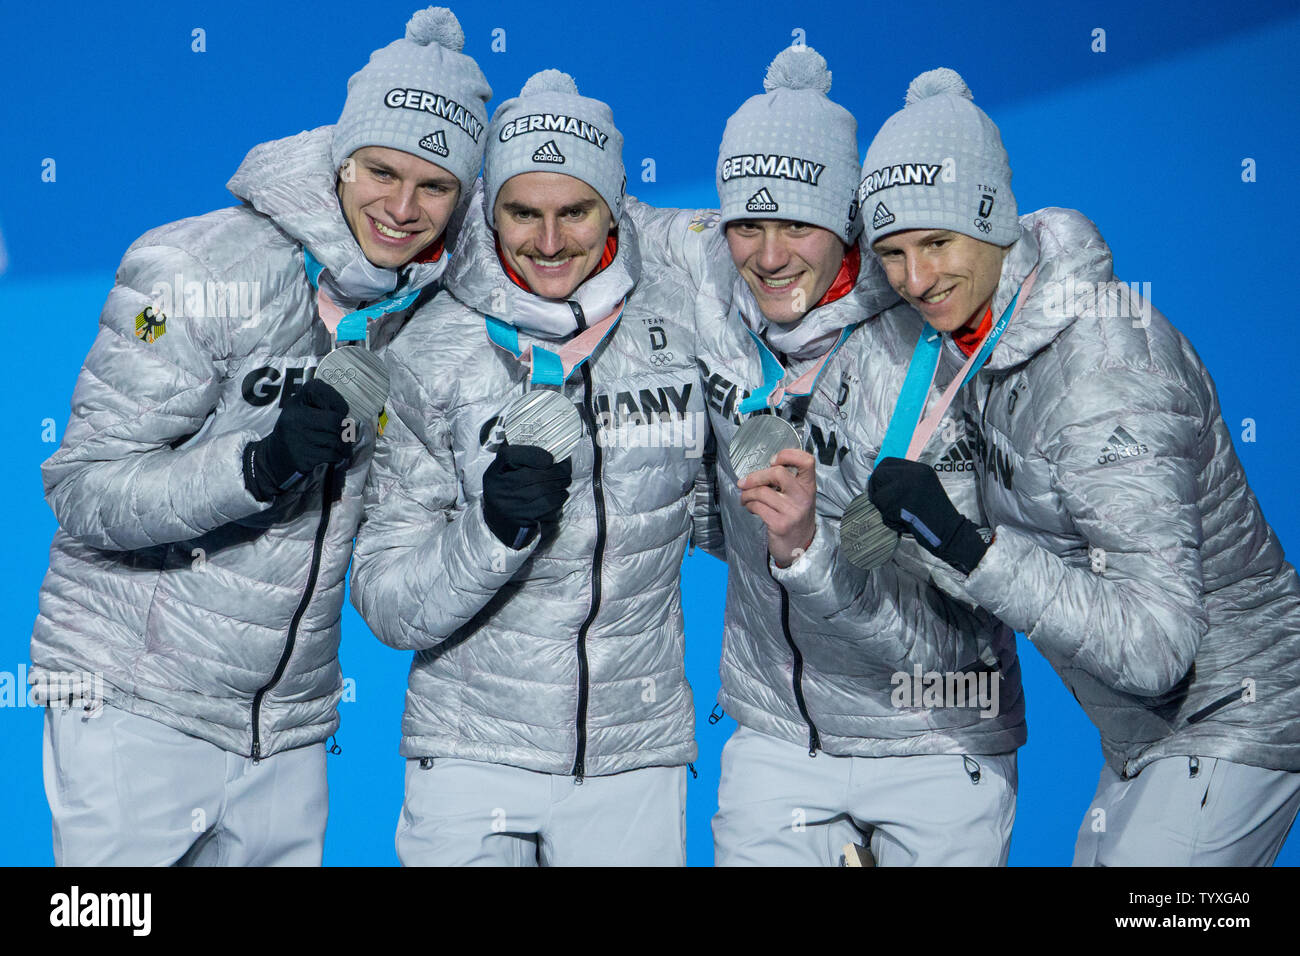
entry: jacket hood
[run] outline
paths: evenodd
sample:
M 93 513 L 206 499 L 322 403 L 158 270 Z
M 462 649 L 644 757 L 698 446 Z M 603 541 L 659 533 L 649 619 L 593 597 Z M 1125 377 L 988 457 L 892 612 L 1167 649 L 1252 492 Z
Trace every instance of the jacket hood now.
M 991 306 L 995 317 L 1001 314 L 1036 265 L 1040 269 L 1031 292 L 993 350 L 985 368 L 1000 372 L 1024 363 L 1048 345 L 1078 318 L 1095 316 L 1095 301 L 1089 290 L 1097 283 L 1113 280 L 1112 254 L 1095 225 L 1078 211 L 1051 206 L 1020 217 L 1021 236 L 1004 259 L 1000 281 Z M 1063 303 L 1063 289 L 1075 290 L 1075 302 Z M 1067 276 L 1076 281 L 1066 286 Z
M 447 268 L 447 253 L 434 262 L 416 262 L 397 270 L 378 267 L 366 258 L 343 216 L 335 190 L 336 173 L 330 157 L 334 126 L 328 126 L 257 145 L 250 151 L 226 186 L 233 194 L 264 215 L 309 250 L 326 269 L 331 292 L 345 300 L 368 301 L 397 292 L 405 293 L 425 287 L 437 280 Z
M 613 261 L 604 269 L 581 284 L 568 299 L 548 299 L 521 288 L 507 276 L 496 250 L 496 233 L 488 224 L 483 209 L 481 180 L 473 196 L 457 242 L 457 252 L 446 274 L 445 286 L 458 300 L 478 312 L 498 318 L 526 331 L 547 338 L 564 338 L 578 329 L 570 302 L 579 303 L 589 324 L 606 317 L 640 280 L 641 260 L 636 228 L 626 213 L 618 220 L 618 247 Z

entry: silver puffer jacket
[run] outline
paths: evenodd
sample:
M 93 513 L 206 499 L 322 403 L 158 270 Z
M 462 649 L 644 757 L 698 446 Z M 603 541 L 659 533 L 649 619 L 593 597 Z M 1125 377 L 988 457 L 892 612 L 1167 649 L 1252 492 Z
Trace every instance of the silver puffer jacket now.
M 874 257 L 864 252 L 858 282 L 844 297 L 810 311 L 803 319 L 830 337 L 847 326 L 858 326 L 825 368 L 811 397 L 786 400 L 779 414 L 797 423 L 817 464 L 818 516 L 813 545 L 786 570 L 770 563 L 765 524 L 742 505 L 727 450 L 743 419 L 738 404 L 763 382 L 758 348 L 732 304 L 749 298 L 711 211 L 675 212 L 630 204 L 631 213 L 643 227 L 646 247 L 664 256 L 664 269 L 690 274 L 702 292 L 698 317 L 699 363 L 716 446 L 716 486 L 698 488 L 695 543 L 728 560 L 729 570 L 721 667 L 721 704 L 739 723 L 770 735 L 838 755 L 881 756 L 952 753 L 995 754 L 1011 752 L 1026 741 L 1025 709 L 1013 632 L 981 609 L 946 592 L 954 590 L 936 561 L 907 538 L 885 566 L 868 574 L 848 564 L 838 549 L 840 517 L 866 485 L 884 437 L 922 322 L 889 288 Z M 946 426 L 933 437 L 921 459 L 934 466 L 954 503 L 979 521 L 971 449 Z M 814 356 L 786 361 L 787 379 L 797 378 L 826 350 L 814 348 Z M 708 495 L 717 495 L 722 533 L 709 521 Z M 948 689 L 956 693 L 937 694 L 937 677 Z
M 245 204 L 155 228 L 135 242 L 124 256 L 101 316 L 98 336 L 78 379 L 61 447 L 42 467 L 47 499 L 59 520 L 32 641 L 33 680 L 64 671 L 99 673 L 111 703 L 238 753 L 261 756 L 323 740 L 337 728 L 339 625 L 343 588 L 374 439 L 364 435 L 347 467 L 323 467 L 264 505 L 245 490 L 241 456 L 247 443 L 270 434 L 285 400 L 309 379 L 332 344 L 304 270 L 304 245 L 326 266 L 325 280 L 374 292 L 365 301 L 430 285 L 440 276 L 447 260 L 410 266 L 399 275 L 368 264 L 339 211 L 330 159 L 331 126 L 255 147 L 228 185 Z M 410 314 L 410 309 L 371 322 L 371 347 L 381 349 Z M 163 325 L 154 327 L 141 315 L 156 300 L 165 304 Z M 339 304 L 354 309 L 363 302 L 341 298 Z
M 965 583 L 969 594 L 1029 638 L 1044 653 L 1098 728 L 1106 760 L 1116 772 L 1131 777 L 1152 761 L 1169 755 L 1207 755 L 1267 768 L 1300 771 L 1300 582 L 1253 496 L 1225 425 L 1211 378 L 1190 344 L 1167 320 L 1114 280 L 1110 251 L 1092 223 L 1076 211 L 1050 208 L 1022 217 L 1022 236 L 1005 259 L 993 311 L 998 315 L 1036 264 L 1040 268 L 1033 291 L 967 392 L 967 425 L 979 446 L 981 498 L 997 538 Z
M 557 535 L 514 551 L 499 542 L 484 520 L 481 501 L 483 474 L 495 455 L 500 415 L 527 390 L 526 368 L 486 335 L 485 315 L 510 321 L 547 305 L 506 278 L 483 214 L 472 212 L 442 293 L 418 312 L 386 357 L 393 377 L 389 424 L 376 449 L 352 578 L 352 601 L 380 639 L 393 647 L 416 650 L 409 678 L 401 751 L 407 757 L 454 756 L 561 774 L 603 775 L 650 765 L 683 765 L 696 757 L 692 696 L 685 674 L 679 574 L 690 526 L 689 502 L 708 426 L 695 369 L 692 291 L 675 275 L 642 271 L 636 228 L 623 217 L 614 261 L 578 288 L 573 303 L 628 300 L 620 321 L 562 389 L 584 417 L 584 435 L 572 457 L 572 480 Z M 541 339 L 520 322 L 519 344 L 557 347 L 570 336 Z M 583 313 L 589 325 L 606 316 Z

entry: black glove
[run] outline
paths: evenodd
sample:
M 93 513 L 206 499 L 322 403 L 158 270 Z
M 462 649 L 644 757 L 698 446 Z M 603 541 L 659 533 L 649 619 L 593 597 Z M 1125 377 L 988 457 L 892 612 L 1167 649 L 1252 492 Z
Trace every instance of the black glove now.
M 504 442 L 483 476 L 483 513 L 489 528 L 502 543 L 516 550 L 526 545 L 538 531 L 547 531 L 558 522 L 560 510 L 567 499 L 572 473 L 571 460 L 567 458 L 556 464 L 549 452 L 532 445 L 510 445 Z
M 887 457 L 877 463 L 868 483 L 868 494 L 871 501 L 880 511 L 885 524 L 896 531 L 912 535 L 920 545 L 963 574 L 969 574 L 980 561 L 988 547 L 975 524 L 960 513 L 952 504 L 932 467 L 923 463 Z
M 333 386 L 314 378 L 287 401 L 270 435 L 246 446 L 243 463 L 245 484 L 251 494 L 260 501 L 269 501 L 296 476 L 309 474 L 320 464 L 342 462 L 350 456 L 353 447 L 343 437 L 345 419 L 348 413 L 348 404 Z

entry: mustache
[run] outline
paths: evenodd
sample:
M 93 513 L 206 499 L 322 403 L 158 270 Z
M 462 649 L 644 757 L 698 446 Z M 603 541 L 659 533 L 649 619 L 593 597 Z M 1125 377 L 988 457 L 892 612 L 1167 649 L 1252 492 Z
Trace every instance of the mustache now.
M 533 244 L 529 243 L 516 252 L 517 256 L 526 257 L 533 257 L 545 259 L 554 259 L 578 257 L 588 255 L 593 251 L 582 247 L 575 247 L 567 246 L 558 252 L 544 253 L 537 249 Z

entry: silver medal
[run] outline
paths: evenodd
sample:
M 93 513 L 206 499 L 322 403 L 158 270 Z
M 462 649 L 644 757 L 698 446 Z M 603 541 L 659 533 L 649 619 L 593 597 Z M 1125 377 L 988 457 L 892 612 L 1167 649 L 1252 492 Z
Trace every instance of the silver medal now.
M 857 496 L 849 505 L 842 518 L 840 528 L 840 550 L 849 562 L 860 569 L 870 571 L 884 564 L 893 555 L 901 536 L 884 524 L 883 517 L 866 493 Z
M 332 386 L 348 403 L 350 417 L 360 423 L 372 424 L 377 421 L 387 399 L 389 387 L 389 376 L 382 358 L 363 346 L 343 346 L 334 349 L 321 360 L 314 376 Z
M 728 451 L 729 458 L 734 474 L 739 478 L 745 477 L 753 472 L 770 466 L 772 456 L 781 450 L 789 448 L 802 449 L 802 442 L 797 432 L 790 423 L 774 415 L 765 415 L 752 416 L 741 424 L 731 441 Z
M 532 445 L 548 451 L 556 463 L 569 457 L 580 442 L 582 435 L 582 421 L 574 405 L 559 392 L 547 389 L 540 389 L 527 393 L 511 405 L 504 414 L 503 425 L 507 441 L 512 445 Z

